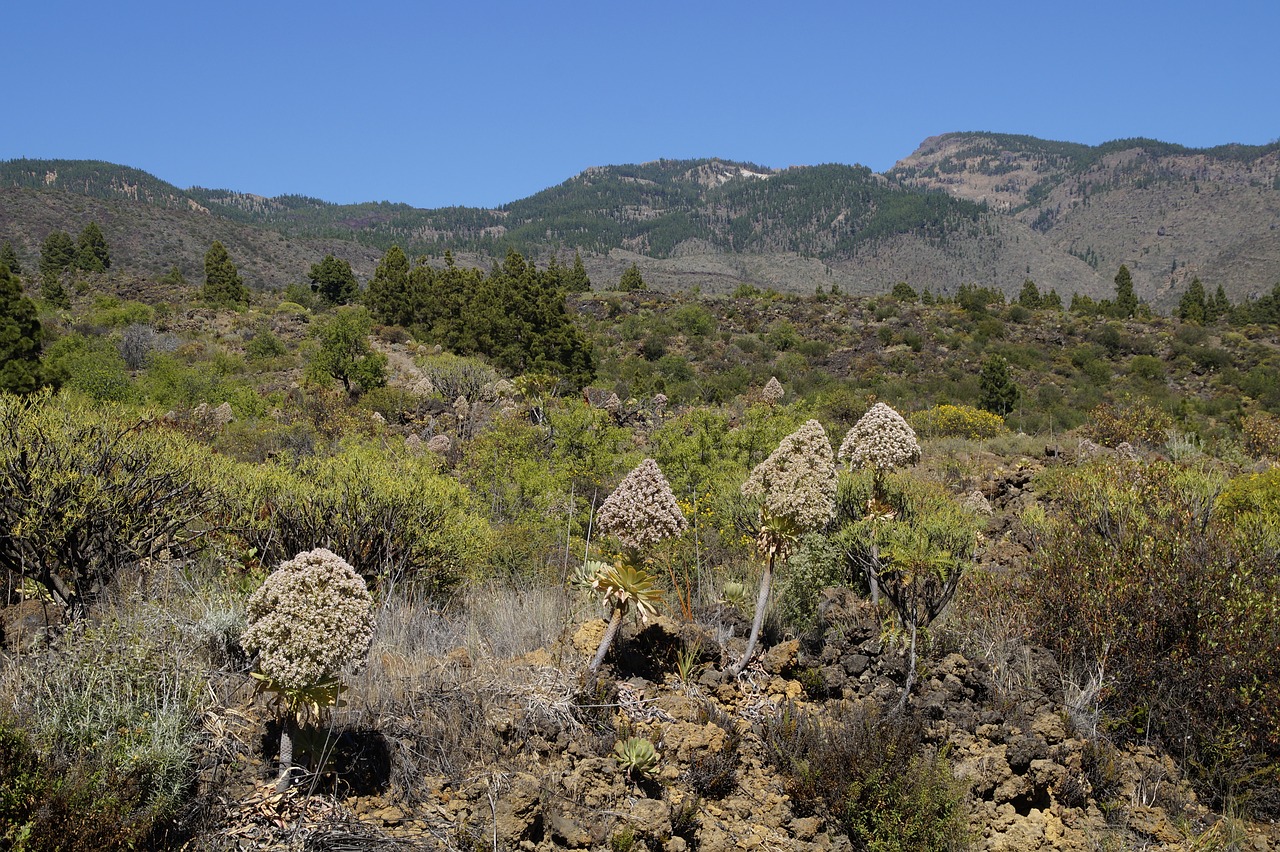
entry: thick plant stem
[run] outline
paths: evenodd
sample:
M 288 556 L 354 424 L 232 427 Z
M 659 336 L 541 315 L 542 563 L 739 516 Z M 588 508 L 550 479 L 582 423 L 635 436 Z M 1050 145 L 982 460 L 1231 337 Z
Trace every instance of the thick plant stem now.
M 902 712 L 905 708 L 916 679 L 917 659 L 916 647 L 917 633 L 916 623 L 913 618 L 911 625 L 911 631 L 908 675 L 900 698 L 896 708 L 898 712 Z
M 880 600 L 880 589 L 878 571 L 880 562 L 879 553 L 879 545 L 873 543 L 872 548 L 871 559 L 866 568 L 868 586 L 872 604 L 878 608 Z
M 594 674 L 598 669 L 607 653 L 608 649 L 614 638 L 620 626 L 623 616 L 623 609 L 615 606 L 611 619 L 597 651 L 589 666 L 589 670 Z
M 288 713 L 283 721 L 281 733 L 279 761 L 279 773 L 276 785 L 276 792 L 281 793 L 285 792 L 290 784 L 293 765 L 294 736 L 296 723 L 293 713 Z
M 763 624 L 764 615 L 771 589 L 772 574 L 776 549 L 771 549 L 761 581 L 761 585 L 752 625 L 752 629 L 745 652 L 739 661 L 731 670 L 734 675 L 740 674 L 744 669 L 754 653 Z

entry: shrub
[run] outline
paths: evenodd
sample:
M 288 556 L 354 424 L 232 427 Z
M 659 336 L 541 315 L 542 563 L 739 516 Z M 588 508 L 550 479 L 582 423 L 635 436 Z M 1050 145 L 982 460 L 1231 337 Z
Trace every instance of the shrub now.
M 1256 457 L 1280 457 L 1280 417 L 1264 412 L 1256 412 L 1246 418 L 1242 426 L 1242 435 L 1246 451 Z
M 1003 418 L 991 412 L 965 405 L 942 404 L 909 415 L 908 421 L 916 431 L 930 437 L 959 437 L 971 439 L 990 438 L 1007 431 Z
M 786 789 L 798 813 L 821 813 L 846 834 L 855 847 L 895 852 L 902 850 L 950 850 L 963 848 L 968 838 L 962 786 L 955 779 L 946 760 L 924 746 L 922 726 L 915 718 L 841 703 L 830 718 L 820 718 L 789 703 L 765 721 L 763 735 L 769 760 L 784 773 Z
M 1081 430 L 1084 436 L 1106 447 L 1114 447 L 1126 442 L 1133 444 L 1141 443 L 1152 447 L 1163 446 L 1168 430 L 1173 424 L 1172 417 L 1142 400 L 1120 408 L 1108 403 L 1097 406 L 1089 412 L 1089 420 Z
M 79 611 L 100 595 L 121 567 L 170 547 L 176 552 L 189 540 L 188 525 L 202 516 L 211 505 L 205 473 L 211 465 L 208 451 L 172 432 L 156 429 L 150 421 L 110 410 L 89 411 L 64 396 L 55 397 L 46 392 L 23 399 L 0 395 L 0 512 L 0 566 L 38 583 Z
M 1280 683 L 1280 659 L 1276 654 L 1280 584 L 1274 570 L 1277 517 L 1259 500 L 1245 499 L 1255 483 L 1234 484 L 1216 505 L 1214 498 L 1223 478 L 1208 468 L 1099 459 L 1078 468 L 1056 468 L 1042 473 L 1036 491 L 1054 496 L 1058 510 L 1030 529 L 1032 558 L 1015 598 L 1025 604 L 1033 639 L 1053 649 L 1065 666 L 1088 671 L 1103 663 L 1111 679 L 1106 707 L 1112 734 L 1124 740 L 1155 739 L 1177 756 L 1210 799 L 1220 804 L 1233 795 L 1263 813 L 1280 814 L 1280 697 L 1268 684 Z M 1262 508 L 1246 514 L 1235 508 L 1246 502 Z M 1270 523 L 1257 523 L 1257 511 Z

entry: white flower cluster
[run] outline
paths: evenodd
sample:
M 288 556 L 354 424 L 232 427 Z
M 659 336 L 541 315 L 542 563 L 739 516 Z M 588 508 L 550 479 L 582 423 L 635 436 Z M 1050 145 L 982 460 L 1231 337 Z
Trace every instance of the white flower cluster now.
M 427 449 L 433 453 L 442 454 L 448 453 L 453 445 L 451 439 L 448 435 L 442 434 L 437 434 L 430 439 L 426 445 Z
M 374 627 L 372 601 L 364 581 L 346 561 L 324 548 L 298 554 L 294 559 L 282 563 L 249 598 L 247 609 L 248 626 L 240 638 L 247 653 L 259 653 L 258 670 L 278 686 L 287 689 L 301 689 L 333 677 L 350 664 L 362 662 L 372 642 Z
M 837 476 L 830 442 L 821 424 L 811 419 L 781 441 L 777 449 L 754 469 L 740 490 L 744 496 L 762 499 L 765 514 L 773 518 L 787 521 L 802 530 L 816 529 L 826 524 L 834 516 Z
M 876 403 L 849 431 L 842 443 L 839 452 L 840 459 L 849 461 L 851 467 L 861 467 L 881 471 L 913 465 L 920 460 L 920 449 L 915 432 L 902 416 L 885 403 Z
M 761 397 L 764 402 L 770 405 L 775 405 L 781 401 L 785 394 L 784 388 L 776 377 L 771 377 L 764 387 L 761 392 Z
M 613 535 L 626 546 L 637 549 L 667 537 L 677 536 L 685 530 L 687 524 L 668 483 L 654 459 L 645 459 L 621 481 L 617 487 L 602 504 L 597 515 L 597 525 L 600 532 Z

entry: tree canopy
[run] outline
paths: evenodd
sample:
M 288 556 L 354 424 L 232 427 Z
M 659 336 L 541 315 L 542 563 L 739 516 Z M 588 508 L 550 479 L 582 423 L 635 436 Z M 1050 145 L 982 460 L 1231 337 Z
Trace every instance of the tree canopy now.
M 308 274 L 312 290 L 328 305 L 345 305 L 355 300 L 359 293 L 359 285 L 348 261 L 336 258 L 333 254 L 327 254 L 320 263 L 312 265 Z
M 12 393 L 28 393 L 40 385 L 40 357 L 42 333 L 35 305 L 23 294 L 19 278 L 10 272 L 6 265 L 0 263 L 0 391 Z
M 249 300 L 249 292 L 227 250 L 220 241 L 215 241 L 205 255 L 205 269 L 206 279 L 202 292 L 202 297 L 205 301 L 215 304 L 247 304 Z
M 91 222 L 84 227 L 79 237 L 77 245 L 76 264 L 79 269 L 88 272 L 104 272 L 110 268 L 111 262 L 109 250 L 103 232 L 95 222 Z

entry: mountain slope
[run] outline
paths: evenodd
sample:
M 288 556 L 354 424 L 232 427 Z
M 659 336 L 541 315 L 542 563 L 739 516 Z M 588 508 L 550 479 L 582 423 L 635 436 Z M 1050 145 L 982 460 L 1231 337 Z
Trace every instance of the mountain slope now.
M 1230 145 L 1198 150 L 1147 139 L 1128 139 L 1092 146 L 992 133 L 954 133 L 927 139 L 913 154 L 899 162 L 888 174 L 906 186 L 943 191 L 1006 213 L 1046 236 L 1055 248 L 1086 260 L 1104 276 L 1126 263 L 1132 271 L 1136 290 L 1160 308 L 1171 309 L 1192 278 L 1199 276 L 1211 293 L 1220 283 L 1234 302 L 1269 289 L 1280 277 L 1280 142 L 1264 146 Z

